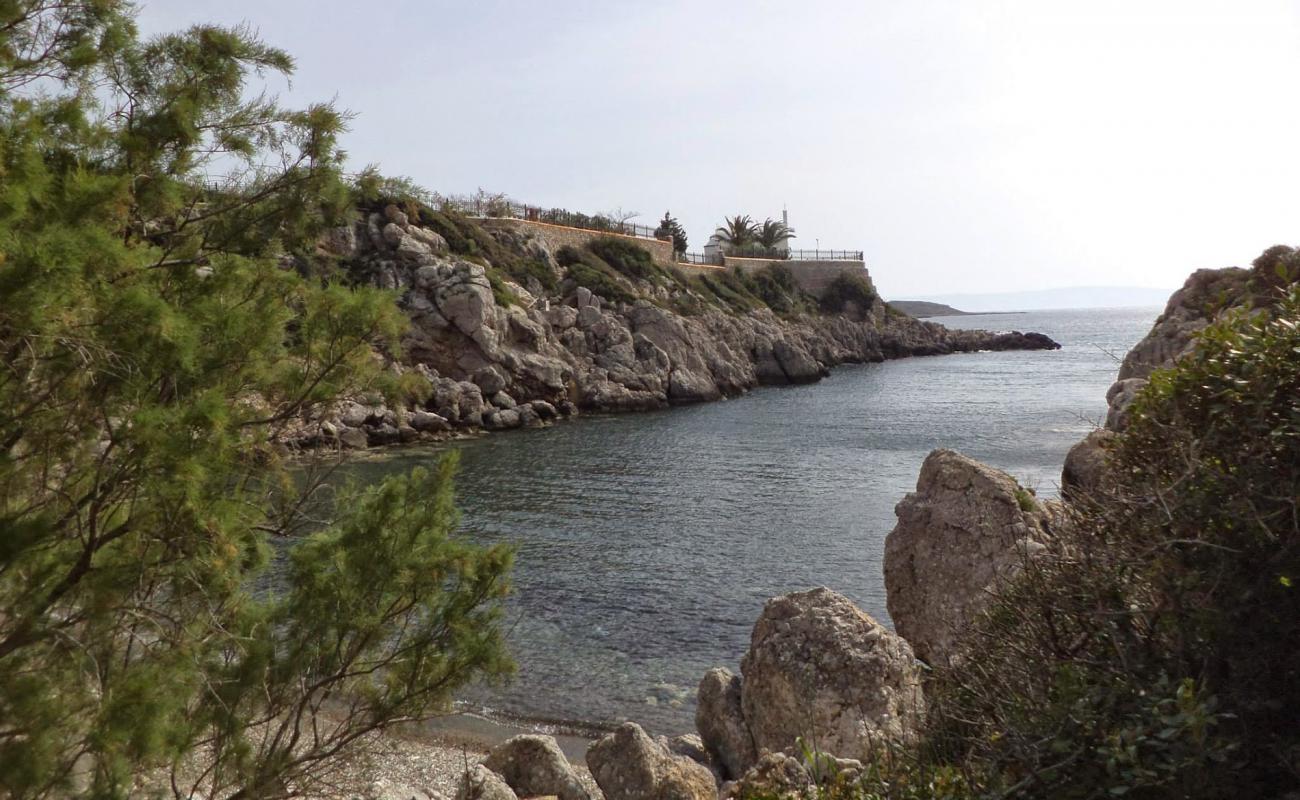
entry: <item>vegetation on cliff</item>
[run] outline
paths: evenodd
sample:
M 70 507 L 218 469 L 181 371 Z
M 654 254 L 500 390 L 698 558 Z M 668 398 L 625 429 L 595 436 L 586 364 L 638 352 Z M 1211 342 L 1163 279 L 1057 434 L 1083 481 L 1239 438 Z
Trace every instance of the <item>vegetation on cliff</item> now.
M 145 41 L 136 37 L 126 3 L 22 1 L 0 4 L 0 461 L 0 795 L 127 797 L 152 770 L 180 796 L 275 797 L 306 786 L 365 733 L 439 710 L 453 689 L 476 675 L 507 670 L 496 620 L 511 557 L 506 550 L 471 547 L 453 536 L 452 463 L 337 498 L 340 515 L 319 532 L 306 511 L 320 476 L 291 475 L 268 443 L 291 421 L 344 395 L 419 395 L 421 385 L 386 372 L 375 354 L 394 351 L 407 322 L 388 291 L 343 285 L 327 270 L 306 279 L 288 266 L 345 217 L 351 191 L 340 175 L 342 115 L 328 106 L 291 110 L 246 92 L 251 74 L 290 71 L 292 59 L 243 30 L 203 26 Z M 288 554 L 279 593 L 263 592 L 274 541 Z M 209 169 L 231 176 L 212 186 Z

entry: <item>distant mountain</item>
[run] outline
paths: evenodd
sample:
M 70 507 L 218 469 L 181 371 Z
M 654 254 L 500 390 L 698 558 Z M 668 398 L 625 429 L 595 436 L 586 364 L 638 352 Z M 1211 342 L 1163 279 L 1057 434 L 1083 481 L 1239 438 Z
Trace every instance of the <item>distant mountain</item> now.
M 923 318 L 937 316 L 957 316 L 970 314 L 969 313 L 941 303 L 913 300 L 895 300 L 887 301 L 889 305 L 915 318 Z
M 947 294 L 924 297 L 925 301 L 963 308 L 968 313 L 981 313 L 995 311 L 1016 311 L 1045 309 L 1164 306 L 1173 289 L 1162 288 L 1112 286 L 1068 287 L 1044 290 L 977 294 Z

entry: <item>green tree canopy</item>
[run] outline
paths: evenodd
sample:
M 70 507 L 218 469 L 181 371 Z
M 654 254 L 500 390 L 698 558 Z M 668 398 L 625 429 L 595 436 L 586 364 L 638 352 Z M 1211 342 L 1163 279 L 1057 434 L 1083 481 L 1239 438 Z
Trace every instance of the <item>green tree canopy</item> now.
M 787 226 L 783 221 L 768 219 L 756 228 L 755 237 L 756 242 L 764 248 L 770 250 L 788 247 L 788 240 L 795 237 L 795 231 Z
M 657 237 L 670 237 L 673 243 L 674 253 L 679 254 L 686 252 L 688 245 L 687 234 L 676 218 L 666 211 L 655 232 Z
M 294 111 L 248 91 L 250 77 L 290 71 L 292 60 L 245 30 L 203 26 L 145 41 L 136 37 L 127 4 L 115 0 L 0 2 L 0 423 L 0 794 L 125 796 L 145 771 L 160 770 L 178 795 L 273 798 L 306 787 L 321 768 L 370 731 L 433 712 L 467 679 L 508 669 L 496 624 L 510 553 L 469 546 L 455 538 L 450 464 L 347 496 L 340 519 L 310 535 L 304 509 L 322 484 L 308 464 L 291 470 L 272 444 L 289 425 L 342 396 L 371 392 L 398 398 L 420 388 L 397 380 L 375 356 L 396 352 L 405 321 L 387 292 L 344 285 L 323 268 L 302 274 L 285 266 L 309 258 L 320 231 L 347 220 L 350 187 L 341 179 L 343 115 L 326 105 Z M 275 592 L 259 591 L 276 542 L 289 563 Z
M 743 248 L 756 242 L 757 232 L 757 224 L 747 215 L 738 215 L 724 218 L 724 224 L 716 229 L 715 234 L 719 241 L 733 249 Z

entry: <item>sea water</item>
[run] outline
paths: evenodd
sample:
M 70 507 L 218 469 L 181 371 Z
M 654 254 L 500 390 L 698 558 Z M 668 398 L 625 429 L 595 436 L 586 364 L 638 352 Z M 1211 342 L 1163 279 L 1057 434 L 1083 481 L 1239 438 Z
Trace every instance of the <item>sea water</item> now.
M 692 731 L 695 685 L 710 666 L 737 668 L 765 599 L 823 584 L 847 595 L 874 617 L 889 625 L 881 569 L 884 539 L 895 523 L 894 506 L 914 486 L 922 461 L 933 448 L 949 447 L 1007 471 L 1043 496 L 1055 495 L 1065 452 L 1105 418 L 1105 395 L 1124 353 L 1149 330 L 1159 308 L 1050 311 L 935 319 L 952 327 L 1045 332 L 1063 345 L 1060 351 L 974 353 L 841 367 L 817 385 L 758 389 L 734 400 L 648 413 L 584 417 L 547 428 L 495 434 L 442 446 L 395 450 L 381 461 L 352 464 L 347 471 L 367 481 L 429 461 L 451 446 L 462 451 L 457 490 L 465 534 L 481 542 L 511 542 L 518 548 L 506 635 L 520 670 L 507 688 L 474 688 L 462 695 L 462 704 L 515 718 L 596 723 L 636 720 L 656 734 Z

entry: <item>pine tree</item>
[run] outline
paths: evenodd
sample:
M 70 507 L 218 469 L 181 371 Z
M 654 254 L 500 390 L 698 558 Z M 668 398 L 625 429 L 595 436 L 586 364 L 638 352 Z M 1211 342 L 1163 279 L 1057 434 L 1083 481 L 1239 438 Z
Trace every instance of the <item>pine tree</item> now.
M 684 230 L 675 218 L 667 210 L 655 233 L 658 238 L 672 238 L 674 253 L 679 255 L 686 252 L 688 244 L 687 236 Z
M 325 270 L 295 272 L 322 231 L 347 219 L 350 189 L 341 176 L 343 115 L 327 105 L 294 111 L 246 93 L 250 76 L 291 71 L 292 60 L 245 30 L 202 26 L 143 42 L 135 35 L 128 4 L 118 0 L 0 0 L 0 576 L 0 795 L 125 797 L 147 772 L 180 796 L 277 797 L 308 787 L 348 748 L 373 731 L 442 709 L 454 689 L 475 677 L 508 671 L 497 622 L 511 558 L 508 550 L 473 547 L 457 539 L 451 493 L 453 463 L 338 497 L 334 523 L 310 535 L 305 510 L 321 483 L 312 467 L 286 464 L 272 443 L 287 425 L 345 394 L 411 392 L 376 364 L 375 349 L 397 352 L 404 321 L 390 293 L 348 286 Z M 271 592 L 265 569 L 278 552 L 284 565 Z

